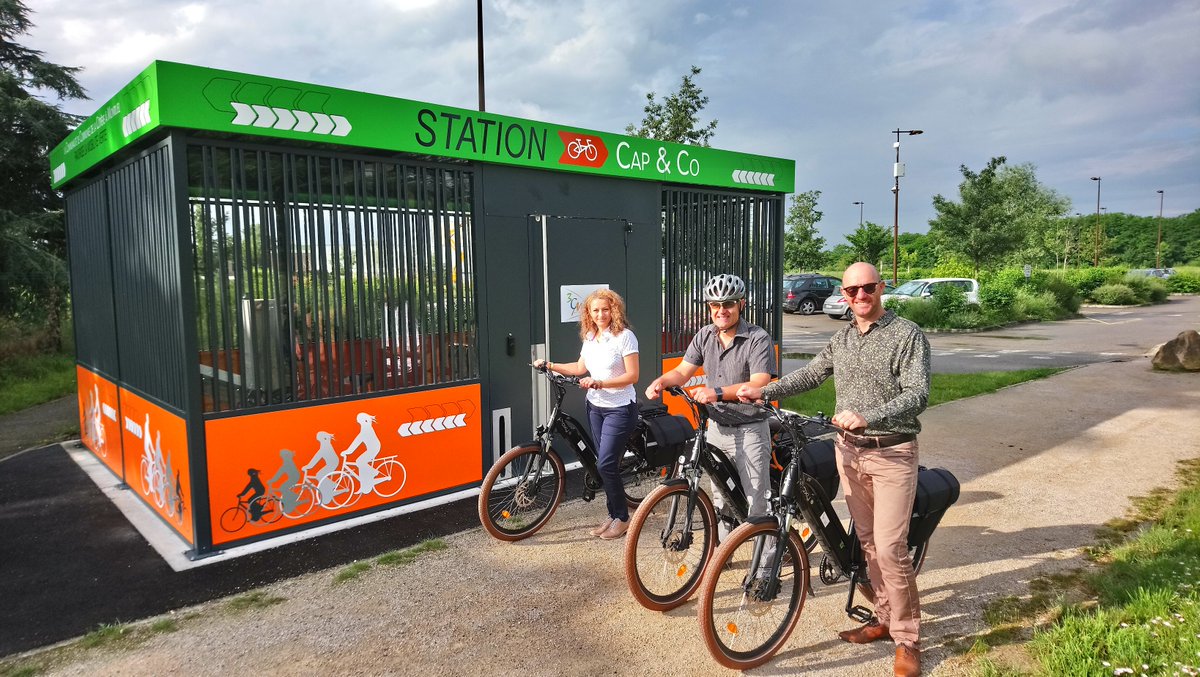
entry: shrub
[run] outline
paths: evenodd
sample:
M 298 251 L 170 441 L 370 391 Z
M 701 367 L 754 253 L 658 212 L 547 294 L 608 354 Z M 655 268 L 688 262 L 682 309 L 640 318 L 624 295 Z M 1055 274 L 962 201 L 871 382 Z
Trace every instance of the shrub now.
M 942 316 L 947 316 L 961 311 L 965 309 L 967 305 L 966 296 L 962 289 L 950 284 L 940 284 L 935 286 L 931 298 L 933 303 L 938 309 Z
M 1011 307 L 1016 295 L 1016 288 L 1005 286 L 994 283 L 989 283 L 980 285 L 979 296 L 980 304 L 985 308 L 995 310 L 1001 310 Z
M 1132 290 L 1140 302 L 1152 302 L 1159 303 L 1165 301 L 1169 292 L 1164 282 L 1160 278 L 1136 275 L 1128 275 L 1120 282 Z
M 1012 306 L 1014 314 L 1018 319 L 1027 320 L 1053 320 L 1064 314 L 1054 295 L 1048 291 L 1037 291 L 1027 288 L 1018 289 Z
M 1077 313 L 1082 303 L 1082 297 L 1078 289 L 1059 274 L 1047 274 L 1034 278 L 1035 288 L 1041 289 L 1052 294 L 1058 306 L 1067 314 Z
M 940 257 L 937 265 L 933 268 L 931 277 L 953 277 L 974 278 L 975 272 L 970 263 L 953 255 L 947 256 Z
M 928 328 L 944 326 L 944 316 L 935 303 L 931 300 L 915 299 L 905 302 L 900 302 L 892 309 L 899 315 L 914 322 L 919 326 Z
M 989 324 L 989 319 L 975 307 L 969 307 L 961 311 L 947 315 L 943 326 L 951 328 L 971 329 L 983 327 Z
M 1098 303 L 1108 305 L 1134 305 L 1140 302 L 1135 292 L 1128 286 L 1123 284 L 1105 284 L 1093 290 L 1090 297 Z
M 1166 280 L 1166 286 L 1171 293 L 1185 293 L 1189 294 L 1200 293 L 1200 275 L 1195 275 L 1187 273 L 1177 273 Z
M 1110 271 L 1100 268 L 1081 268 L 1068 271 L 1065 276 L 1066 281 L 1073 285 L 1084 296 L 1090 296 L 1092 291 L 1105 284 L 1110 282 Z

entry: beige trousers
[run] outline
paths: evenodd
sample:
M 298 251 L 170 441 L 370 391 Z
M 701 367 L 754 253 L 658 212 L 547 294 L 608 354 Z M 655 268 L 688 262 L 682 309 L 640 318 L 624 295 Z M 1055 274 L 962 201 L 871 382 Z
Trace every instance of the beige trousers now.
M 916 440 L 885 448 L 863 448 L 855 446 L 838 434 L 835 443 L 843 492 L 864 553 L 875 598 L 875 614 L 880 623 L 888 626 L 893 640 L 898 644 L 916 644 L 919 640 L 920 610 L 917 586 L 907 545 L 908 530 L 916 488 L 918 465 L 918 449 Z

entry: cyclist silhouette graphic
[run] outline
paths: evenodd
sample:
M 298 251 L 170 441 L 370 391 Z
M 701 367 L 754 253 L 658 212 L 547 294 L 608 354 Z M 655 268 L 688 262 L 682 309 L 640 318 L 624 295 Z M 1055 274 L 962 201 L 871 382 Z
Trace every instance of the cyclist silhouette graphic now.
M 238 494 L 238 498 L 241 498 L 247 494 L 251 494 L 247 499 L 250 515 L 250 521 L 257 522 L 261 520 L 265 501 L 258 500 L 266 494 L 265 486 L 259 477 L 260 470 L 251 468 L 246 471 L 250 479 L 245 488 Z
M 299 495 L 294 489 L 300 483 L 301 474 L 294 459 L 294 452 L 287 449 L 280 450 L 281 466 L 267 483 L 272 486 L 282 478 L 278 486 L 283 513 L 289 513 L 293 511 L 298 503 Z
M 319 431 L 316 435 L 319 445 L 318 451 L 302 469 L 306 473 L 320 462 L 324 463 L 313 476 L 313 480 L 319 491 L 319 502 L 323 505 L 327 505 L 335 498 L 337 488 L 334 482 L 325 480 L 329 475 L 337 469 L 339 464 L 338 455 L 332 444 L 335 435 L 324 431 Z
M 376 418 L 364 412 L 358 414 L 356 418 L 360 426 L 360 432 L 351 444 L 342 454 L 348 456 L 360 445 L 364 447 L 364 451 L 355 459 L 354 463 L 358 469 L 358 477 L 361 483 L 358 494 L 371 494 L 376 482 L 378 472 L 371 464 L 381 449 L 381 443 L 372 426 Z

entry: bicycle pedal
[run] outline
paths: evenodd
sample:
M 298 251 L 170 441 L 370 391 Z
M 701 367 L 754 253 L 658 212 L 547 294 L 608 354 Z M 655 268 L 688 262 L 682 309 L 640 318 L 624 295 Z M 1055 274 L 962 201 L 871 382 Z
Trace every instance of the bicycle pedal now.
M 875 617 L 872 611 L 860 605 L 856 605 L 847 611 L 847 615 L 852 619 L 862 623 L 868 623 Z

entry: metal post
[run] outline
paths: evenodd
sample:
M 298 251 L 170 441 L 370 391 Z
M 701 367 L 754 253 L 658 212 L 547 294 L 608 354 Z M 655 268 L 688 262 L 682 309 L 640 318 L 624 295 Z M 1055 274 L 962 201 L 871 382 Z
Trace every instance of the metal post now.
M 894 216 L 893 239 L 893 273 L 892 284 L 898 284 L 898 231 L 899 179 L 903 172 L 899 159 L 900 139 L 900 134 L 917 135 L 922 134 L 924 130 L 903 130 L 897 129 L 892 132 L 896 134 L 894 175 L 895 181 L 892 191 L 894 195 Z
M 1156 190 L 1160 197 L 1160 207 L 1158 219 L 1158 232 L 1156 246 L 1156 268 L 1162 269 L 1161 260 L 1161 250 L 1162 228 L 1163 202 L 1164 194 L 1164 190 Z
M 1097 196 L 1096 219 L 1094 250 L 1094 267 L 1098 267 L 1099 254 L 1100 250 L 1100 189 L 1102 177 L 1096 176 L 1090 179 L 1097 182 Z
M 858 205 L 860 208 L 860 216 L 859 225 L 861 229 L 863 222 L 863 209 L 864 201 L 856 201 L 851 204 Z
M 483 0 L 477 0 L 477 37 L 478 59 L 478 76 L 479 110 L 485 112 L 484 63 L 483 16 Z

